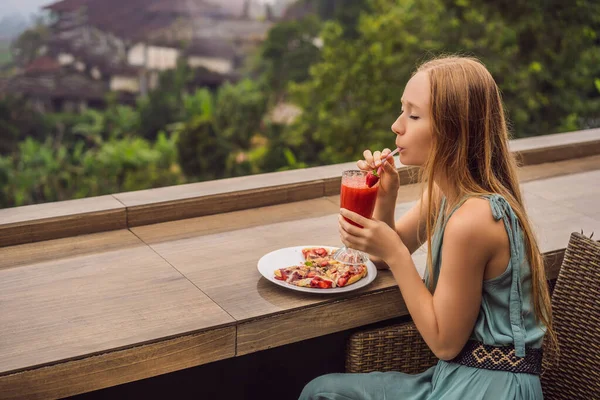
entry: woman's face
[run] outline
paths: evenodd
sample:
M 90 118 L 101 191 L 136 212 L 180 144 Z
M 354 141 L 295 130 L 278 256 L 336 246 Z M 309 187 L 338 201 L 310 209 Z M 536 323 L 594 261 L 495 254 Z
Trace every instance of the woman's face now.
M 400 161 L 405 165 L 420 166 L 424 164 L 428 158 L 432 143 L 433 138 L 431 117 L 430 112 L 430 85 L 428 75 L 424 72 L 419 72 L 412 77 L 408 82 L 406 86 L 401 100 L 402 104 L 402 112 L 390 129 L 397 135 L 395 143 L 400 150 Z

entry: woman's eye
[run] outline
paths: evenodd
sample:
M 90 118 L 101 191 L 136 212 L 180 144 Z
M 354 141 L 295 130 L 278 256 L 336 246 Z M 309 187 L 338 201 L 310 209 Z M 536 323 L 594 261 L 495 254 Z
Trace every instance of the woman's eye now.
M 412 115 L 408 118 L 410 118 L 414 120 L 418 120 L 420 118 L 417 116 Z

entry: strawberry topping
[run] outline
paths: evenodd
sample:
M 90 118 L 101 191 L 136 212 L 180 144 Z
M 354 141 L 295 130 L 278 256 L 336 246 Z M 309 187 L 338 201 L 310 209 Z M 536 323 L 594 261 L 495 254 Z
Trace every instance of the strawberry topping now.
M 379 180 L 379 176 L 376 170 L 375 170 L 368 172 L 368 173 L 366 177 L 366 183 L 369 188 L 373 187 Z
M 324 280 L 318 276 L 316 276 L 311 280 L 310 285 L 312 287 L 316 287 L 324 289 L 327 288 L 331 288 L 332 286 L 332 282 L 327 280 Z

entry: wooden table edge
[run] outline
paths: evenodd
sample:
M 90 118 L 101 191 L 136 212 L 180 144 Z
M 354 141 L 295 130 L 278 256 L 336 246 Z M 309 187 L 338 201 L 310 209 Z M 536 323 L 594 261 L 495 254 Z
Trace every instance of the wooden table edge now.
M 217 328 L 193 332 L 118 349 L 90 355 L 24 370 L 7 372 L 0 375 L 0 399 L 40 399 L 65 397 L 110 387 L 152 377 L 171 372 L 233 357 L 235 353 L 236 325 L 226 325 Z

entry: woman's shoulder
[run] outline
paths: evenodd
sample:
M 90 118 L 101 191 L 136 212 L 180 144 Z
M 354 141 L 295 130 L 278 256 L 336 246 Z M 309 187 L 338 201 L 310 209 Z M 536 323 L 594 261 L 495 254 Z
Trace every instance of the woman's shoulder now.
M 444 235 L 461 238 L 474 246 L 480 246 L 487 250 L 492 251 L 499 246 L 506 244 L 506 232 L 503 222 L 494 218 L 489 198 L 483 197 L 470 197 L 461 204 L 450 217 L 446 225 Z
M 447 222 L 447 229 L 449 228 L 455 230 L 480 230 L 496 225 L 496 220 L 493 215 L 489 200 L 484 197 L 470 197 L 462 202 L 451 214 Z

